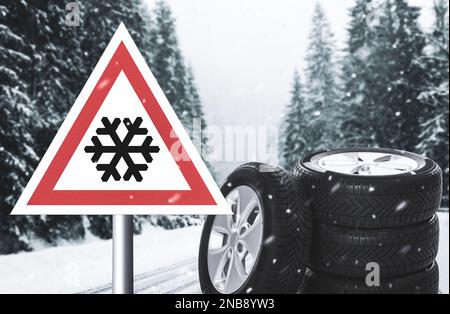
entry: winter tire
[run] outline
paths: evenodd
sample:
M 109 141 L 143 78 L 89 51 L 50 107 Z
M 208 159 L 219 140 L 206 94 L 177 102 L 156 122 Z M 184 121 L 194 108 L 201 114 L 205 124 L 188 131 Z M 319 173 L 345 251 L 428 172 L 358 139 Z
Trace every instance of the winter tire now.
M 411 225 L 425 221 L 433 217 L 440 205 L 442 189 L 442 173 L 440 167 L 430 159 L 411 153 L 389 149 L 365 148 L 353 148 L 328 151 L 310 155 L 297 163 L 294 171 L 300 182 L 304 185 L 309 197 L 308 201 L 312 210 L 313 220 L 326 224 L 357 228 L 387 228 Z
M 303 282 L 309 256 L 311 231 L 310 215 L 303 203 L 297 201 L 297 196 L 303 193 L 298 187 L 295 176 L 280 168 L 258 163 L 248 163 L 236 169 L 226 180 L 220 190 L 232 206 L 233 216 L 208 216 L 205 222 L 201 238 L 199 254 L 199 274 L 201 290 L 205 293 L 295 293 Z
M 430 266 L 423 270 L 408 276 L 392 279 L 382 279 L 379 286 L 368 286 L 364 279 L 354 279 L 327 275 L 316 271 L 309 280 L 309 284 L 305 288 L 303 293 L 310 294 L 438 294 L 439 290 L 439 270 L 437 262 L 433 262 Z
M 417 225 L 392 229 L 349 229 L 321 224 L 314 224 L 314 245 L 312 254 L 311 265 L 313 269 L 330 274 L 358 278 L 365 278 L 368 273 L 365 266 L 374 261 L 379 265 L 381 278 L 399 277 L 417 272 L 433 262 L 437 255 L 439 243 L 439 224 L 438 217 L 434 216 L 430 221 Z

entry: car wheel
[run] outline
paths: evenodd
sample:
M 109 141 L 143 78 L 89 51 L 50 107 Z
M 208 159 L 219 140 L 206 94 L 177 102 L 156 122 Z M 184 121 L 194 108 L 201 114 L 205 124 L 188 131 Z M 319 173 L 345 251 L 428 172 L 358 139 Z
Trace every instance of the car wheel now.
M 304 192 L 299 191 L 296 179 L 292 174 L 280 168 L 258 163 L 250 163 L 237 168 L 227 179 L 220 189 L 232 207 L 233 215 L 208 216 L 205 222 L 201 238 L 199 254 L 199 275 L 202 292 L 227 294 L 234 293 L 296 293 L 305 278 L 306 266 L 309 258 L 311 231 L 309 211 L 303 203 L 298 201 L 298 195 Z
M 442 173 L 440 167 L 430 159 L 411 153 L 389 149 L 365 148 L 351 148 L 335 150 L 313 154 L 298 162 L 294 172 L 304 186 L 309 196 L 308 201 L 312 211 L 314 220 L 326 224 L 354 228 L 388 228 L 412 225 L 429 220 L 435 213 L 440 205 L 442 190 Z

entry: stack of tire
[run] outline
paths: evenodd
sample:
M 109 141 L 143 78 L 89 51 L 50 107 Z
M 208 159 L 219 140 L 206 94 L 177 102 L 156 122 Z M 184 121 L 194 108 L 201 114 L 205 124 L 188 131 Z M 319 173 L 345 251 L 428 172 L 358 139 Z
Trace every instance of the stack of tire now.
M 296 165 L 294 172 L 308 194 L 308 202 L 313 218 L 313 243 L 309 266 L 313 272 L 305 291 L 311 293 L 337 293 L 342 294 L 377 293 L 434 294 L 438 292 L 439 274 L 436 258 L 439 244 L 439 224 L 436 212 L 440 206 L 442 183 L 441 168 L 433 161 L 411 153 L 384 149 L 344 149 L 314 154 L 305 158 Z
M 223 294 L 236 293 L 299 293 L 366 294 L 371 293 L 438 294 L 439 272 L 435 259 L 438 251 L 439 237 L 439 224 L 436 212 L 440 205 L 442 186 L 442 175 L 440 167 L 432 160 L 411 153 L 387 149 L 371 149 L 357 148 L 336 150 L 313 154 L 298 162 L 293 173 L 282 168 L 260 163 L 248 163 L 237 168 L 228 176 L 221 187 L 221 191 L 230 205 L 234 215 L 222 216 L 208 216 L 204 224 L 199 251 L 199 276 L 202 292 Z

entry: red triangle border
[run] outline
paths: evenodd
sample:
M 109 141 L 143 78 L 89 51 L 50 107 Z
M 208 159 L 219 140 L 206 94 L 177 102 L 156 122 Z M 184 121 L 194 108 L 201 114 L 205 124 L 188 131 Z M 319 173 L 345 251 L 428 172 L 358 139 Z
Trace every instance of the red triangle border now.
M 123 71 L 153 122 L 165 144 L 169 148 L 179 140 L 162 109 L 123 42 L 121 42 L 68 133 L 28 202 L 28 205 L 174 205 L 217 205 L 215 201 L 190 158 L 174 159 L 191 189 L 191 190 L 100 190 L 53 190 L 56 184 L 98 111 L 120 73 Z M 141 101 L 145 98 L 145 103 Z

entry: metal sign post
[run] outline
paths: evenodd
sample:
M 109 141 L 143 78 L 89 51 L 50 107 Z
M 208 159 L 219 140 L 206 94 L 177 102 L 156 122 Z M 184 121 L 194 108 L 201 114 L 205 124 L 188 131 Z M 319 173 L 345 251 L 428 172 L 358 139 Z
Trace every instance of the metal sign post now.
M 113 294 L 133 294 L 133 219 L 133 215 L 114 215 L 113 218 Z

